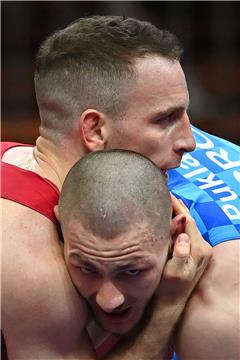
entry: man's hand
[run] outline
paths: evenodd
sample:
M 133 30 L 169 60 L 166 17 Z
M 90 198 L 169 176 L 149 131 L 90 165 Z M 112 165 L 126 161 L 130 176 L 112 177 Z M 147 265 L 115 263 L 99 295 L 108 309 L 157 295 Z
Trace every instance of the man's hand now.
M 189 211 L 182 202 L 172 196 L 173 209 L 178 221 L 181 225 L 182 232 L 178 233 L 173 240 L 173 249 L 172 256 L 166 263 L 160 283 L 149 309 L 150 310 L 147 317 L 147 322 L 136 338 L 134 343 L 129 345 L 128 352 L 124 346 L 119 353 L 115 353 L 109 360 L 127 359 L 128 360 L 143 360 L 147 359 L 156 360 L 171 359 L 171 342 L 173 333 L 178 322 L 181 316 L 189 297 L 207 266 L 212 255 L 212 249 L 202 237 L 196 226 L 195 222 L 190 215 Z
M 161 281 L 157 292 L 161 300 L 161 304 L 166 298 L 166 301 L 175 303 L 178 302 L 185 304 L 188 298 L 204 272 L 212 256 L 212 248 L 202 237 L 196 225 L 187 208 L 182 201 L 172 195 L 173 210 L 176 217 L 181 217 L 181 220 L 184 224 L 184 232 L 177 236 L 173 244 L 173 251 L 172 256 L 166 263 Z

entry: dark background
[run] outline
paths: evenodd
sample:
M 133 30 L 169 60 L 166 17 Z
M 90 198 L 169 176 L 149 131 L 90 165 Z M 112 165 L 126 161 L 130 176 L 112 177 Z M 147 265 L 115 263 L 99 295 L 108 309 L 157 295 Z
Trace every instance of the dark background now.
M 186 74 L 190 92 L 191 103 L 189 113 L 192 123 L 205 130 L 235 142 L 239 143 L 240 133 L 240 3 L 235 1 L 105 1 L 1 1 L 2 29 L 2 139 L 33 143 L 38 133 L 39 117 L 34 94 L 33 78 L 35 55 L 40 44 L 50 33 L 67 25 L 78 17 L 92 15 L 123 15 L 151 21 L 159 27 L 168 29 L 176 34 L 184 45 L 185 51 L 182 64 Z

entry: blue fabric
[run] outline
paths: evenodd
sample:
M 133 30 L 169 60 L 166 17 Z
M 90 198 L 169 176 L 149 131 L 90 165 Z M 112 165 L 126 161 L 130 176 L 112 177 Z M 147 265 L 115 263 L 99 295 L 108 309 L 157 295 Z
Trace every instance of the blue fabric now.
M 203 237 L 213 246 L 225 241 L 240 238 L 240 147 L 235 144 L 202 131 L 193 126 L 192 127 L 196 142 L 196 149 L 192 152 L 184 155 L 180 167 L 169 171 L 169 189 L 176 197 L 181 198 L 190 210 L 191 214 L 195 220 L 200 231 Z
M 175 352 L 172 358 L 172 360 L 178 360 L 177 354 Z

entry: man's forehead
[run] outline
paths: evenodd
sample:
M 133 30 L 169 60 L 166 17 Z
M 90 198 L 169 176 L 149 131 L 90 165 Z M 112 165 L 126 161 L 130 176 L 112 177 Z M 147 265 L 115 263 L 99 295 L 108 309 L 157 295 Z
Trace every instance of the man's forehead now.
M 135 62 L 136 76 L 137 74 L 136 80 L 141 82 L 144 79 L 154 80 L 158 82 L 165 80 L 171 76 L 173 72 L 173 70 L 179 73 L 185 80 L 185 76 L 183 70 L 179 61 L 166 58 L 161 56 L 155 55 L 149 55 L 142 58 L 137 59 Z
M 171 67 L 171 64 L 180 64 L 178 60 L 176 60 L 170 59 L 159 54 L 149 54 L 142 57 L 136 58 L 135 61 L 135 67 L 139 69 L 139 71 L 145 71 L 145 69 L 149 66 L 158 66 L 160 65 L 166 67 Z
M 154 104 L 156 107 L 157 102 L 160 107 L 161 100 L 164 101 L 163 105 L 166 107 L 175 104 L 179 106 L 187 107 L 189 102 L 189 97 L 185 75 L 179 62 L 164 58 L 160 56 L 147 56 L 147 57 L 136 60 L 135 66 L 137 75 L 135 84 L 132 88 L 131 95 L 132 98 L 141 99 L 145 102 Z M 169 105 L 164 103 L 165 101 L 169 101 Z
M 99 256 L 93 256 L 79 252 L 73 252 L 69 255 L 81 265 L 89 265 L 94 267 L 96 265 L 107 265 L 109 268 L 114 269 L 123 270 L 133 266 L 149 265 L 153 263 L 153 258 L 150 254 L 146 252 L 142 252 L 137 254 L 130 254 L 122 257 L 120 253 L 118 256 L 108 257 L 104 257 L 103 254 L 99 254 Z
M 64 235 L 68 244 L 69 249 L 77 248 L 84 252 L 91 254 L 91 253 L 95 254 L 98 252 L 110 257 L 117 252 L 121 252 L 122 256 L 132 253 L 150 246 L 150 247 L 158 243 L 162 240 L 161 234 L 157 235 L 155 233 L 147 224 L 134 224 L 129 228 L 124 231 L 120 234 L 113 238 L 107 238 L 107 239 L 92 233 L 91 231 L 87 229 L 78 221 L 73 221 L 69 224 L 67 233 Z

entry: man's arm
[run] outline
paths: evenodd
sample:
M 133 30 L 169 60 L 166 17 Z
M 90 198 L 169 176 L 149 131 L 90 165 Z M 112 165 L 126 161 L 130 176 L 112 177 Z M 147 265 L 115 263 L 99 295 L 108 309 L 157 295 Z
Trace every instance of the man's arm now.
M 173 197 L 173 207 L 176 215 L 184 215 L 186 219 L 185 232 L 179 235 L 175 241 L 172 258 L 167 261 L 162 278 L 155 296 L 152 313 L 146 326 L 138 335 L 133 342 L 125 344 L 118 349 L 114 350 L 114 353 L 106 358 L 108 360 L 164 360 L 171 358 L 172 336 L 176 326 L 182 314 L 188 300 L 194 288 L 199 281 L 207 266 L 212 255 L 212 250 L 208 243 L 203 239 L 194 221 L 191 217 L 189 211 L 179 203 L 177 199 Z
M 178 330 L 176 334 L 176 346 L 179 358 L 185 360 L 203 360 L 207 359 L 220 360 L 238 360 L 240 357 L 240 325 L 239 292 L 239 264 L 240 244 L 238 239 L 218 244 L 213 250 L 213 256 L 206 271 L 200 281 L 193 293 L 188 303 Z M 187 214 L 188 210 L 182 202 L 178 200 L 177 205 L 177 212 Z
M 71 283 L 63 258 L 61 247 L 59 246 L 57 233 L 55 227 L 48 219 L 34 211 L 12 201 L 2 200 L 2 238 L 3 242 L 2 247 L 2 326 L 7 346 L 9 359 L 22 359 L 26 360 L 41 359 L 78 359 L 91 360 L 96 359 L 89 345 L 87 336 L 83 330 L 87 319 L 87 310 L 85 304 Z
M 180 325 L 176 340 L 178 359 L 187 360 L 204 360 L 208 359 L 219 360 L 236 360 L 240 359 L 240 324 L 239 279 L 239 262 L 240 240 L 233 240 L 219 244 L 214 248 L 213 257 L 207 270 L 190 299 Z

